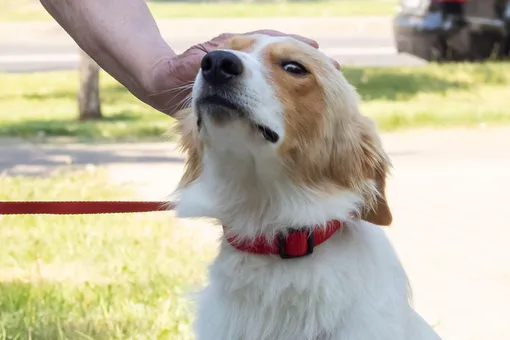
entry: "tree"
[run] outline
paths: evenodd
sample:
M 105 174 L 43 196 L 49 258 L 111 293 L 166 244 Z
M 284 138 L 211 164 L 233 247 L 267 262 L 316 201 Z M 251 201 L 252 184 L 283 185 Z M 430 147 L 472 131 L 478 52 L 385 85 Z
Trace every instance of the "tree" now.
M 79 120 L 86 120 L 101 119 L 102 117 L 101 106 L 99 92 L 99 74 L 100 68 L 94 60 L 87 55 L 84 51 L 80 49 L 80 63 L 79 67 L 80 85 L 78 95 L 79 116 Z

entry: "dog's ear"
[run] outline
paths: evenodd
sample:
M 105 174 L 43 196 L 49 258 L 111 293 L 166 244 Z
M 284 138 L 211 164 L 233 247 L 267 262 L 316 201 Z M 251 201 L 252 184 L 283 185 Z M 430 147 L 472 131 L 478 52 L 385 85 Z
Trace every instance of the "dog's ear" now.
M 176 122 L 174 130 L 179 136 L 180 134 L 179 146 L 186 156 L 186 162 L 184 172 L 178 187 L 182 187 L 186 186 L 198 178 L 201 172 L 202 155 L 203 151 L 203 145 L 201 141 L 198 137 L 198 127 L 199 123 L 196 115 L 192 111 L 191 109 L 180 110 L 176 115 Z
M 375 197 L 375 201 L 371 204 L 364 207 L 361 212 L 361 219 L 365 220 L 371 223 L 382 226 L 389 226 L 392 222 L 392 215 L 386 196 L 386 171 L 382 172 L 378 171 L 376 173 L 375 184 L 379 194 Z
M 336 60 L 332 58 L 330 58 L 330 59 L 332 63 L 335 68 L 335 69 L 340 70 L 341 70 L 341 67 L 340 63 Z
M 388 156 L 384 150 L 374 122 L 364 117 L 362 144 L 365 173 L 368 178 L 373 180 L 377 191 L 376 195 L 367 198 L 367 204 L 363 207 L 360 218 L 376 225 L 389 226 L 392 222 L 392 214 L 387 201 L 386 192 L 386 180 L 391 164 Z

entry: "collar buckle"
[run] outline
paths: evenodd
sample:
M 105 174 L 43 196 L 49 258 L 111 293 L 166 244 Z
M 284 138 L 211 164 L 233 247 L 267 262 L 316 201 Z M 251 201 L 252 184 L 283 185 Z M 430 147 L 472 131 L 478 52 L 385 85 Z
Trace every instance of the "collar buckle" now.
M 286 236 L 281 233 L 277 234 L 277 246 L 279 255 L 282 259 L 286 259 L 299 258 L 311 255 L 313 252 L 315 244 L 315 236 L 313 230 L 305 229 L 307 230 L 299 229 L 289 229 L 287 236 Z M 295 255 L 289 254 L 287 251 L 287 241 L 289 237 L 297 233 L 306 233 L 306 238 L 307 246 L 306 250 L 303 254 Z

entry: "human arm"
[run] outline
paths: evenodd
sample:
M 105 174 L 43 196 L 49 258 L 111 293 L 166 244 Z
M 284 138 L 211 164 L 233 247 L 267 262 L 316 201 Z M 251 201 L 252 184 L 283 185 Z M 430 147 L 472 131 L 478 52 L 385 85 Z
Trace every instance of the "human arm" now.
M 199 69 L 200 61 L 206 53 L 213 50 L 220 44 L 231 36 L 231 34 L 223 34 L 207 42 L 193 46 L 181 55 L 177 55 L 164 40 L 150 11 L 145 0 L 40 0 L 43 6 L 87 54 L 98 63 L 101 68 L 111 75 L 142 101 L 167 114 L 173 115 L 190 89 L 180 90 L 193 80 Z M 287 35 L 280 32 L 268 30 L 256 32 L 271 35 Z M 295 37 L 317 47 L 316 41 L 294 35 Z
M 170 60 L 176 56 L 175 52 L 169 47 L 162 37 L 145 1 L 141 0 L 41 0 L 42 4 L 46 9 L 78 45 L 82 49 L 98 63 L 100 67 L 110 74 L 141 100 L 153 106 L 150 94 L 156 91 L 153 74 L 158 64 Z

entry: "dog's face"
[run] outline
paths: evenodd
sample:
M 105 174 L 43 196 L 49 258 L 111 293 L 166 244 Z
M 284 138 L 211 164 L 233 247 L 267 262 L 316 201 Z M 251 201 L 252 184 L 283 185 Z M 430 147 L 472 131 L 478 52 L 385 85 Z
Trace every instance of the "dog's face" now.
M 255 159 L 263 159 L 269 168 L 276 164 L 295 185 L 332 193 L 336 190 L 350 190 L 362 196 L 365 202 L 361 218 L 380 225 L 390 225 L 392 217 L 385 198 L 385 181 L 389 165 L 388 159 L 382 148 L 374 126 L 370 120 L 359 113 L 357 93 L 341 74 L 338 64 L 314 48 L 291 38 L 278 38 L 262 36 L 239 36 L 232 39 L 222 49 L 210 53 L 204 57 L 193 88 L 192 97 L 192 112 L 181 117 L 179 126 L 183 135 L 182 144 L 188 155 L 188 164 L 181 185 L 185 186 L 199 177 L 201 171 L 204 148 L 211 148 L 217 151 L 235 154 L 249 154 Z

